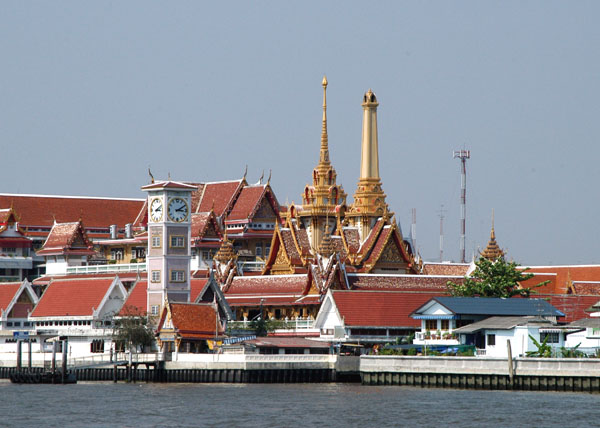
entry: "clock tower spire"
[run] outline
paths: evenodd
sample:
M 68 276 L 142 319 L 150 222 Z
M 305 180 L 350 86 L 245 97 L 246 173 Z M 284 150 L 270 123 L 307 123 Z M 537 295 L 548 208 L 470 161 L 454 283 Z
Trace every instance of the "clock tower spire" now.
M 149 185 L 143 186 L 142 190 L 148 192 L 148 234 L 147 265 L 148 277 L 147 308 L 148 314 L 155 315 L 160 314 L 161 308 L 166 301 L 177 302 L 190 302 L 190 267 L 191 255 L 190 250 L 191 228 L 191 193 L 198 188 L 193 185 L 170 181 L 157 181 Z

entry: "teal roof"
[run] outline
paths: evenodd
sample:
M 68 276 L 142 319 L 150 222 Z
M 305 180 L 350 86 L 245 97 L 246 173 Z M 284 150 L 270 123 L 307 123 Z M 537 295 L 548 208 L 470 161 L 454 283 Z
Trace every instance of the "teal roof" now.
M 521 298 L 497 298 L 475 297 L 436 297 L 432 299 L 446 308 L 455 315 L 508 316 L 550 316 L 563 317 L 566 315 L 557 309 L 545 300 L 541 299 Z M 423 314 L 422 310 L 430 303 L 428 302 L 412 314 L 414 319 Z

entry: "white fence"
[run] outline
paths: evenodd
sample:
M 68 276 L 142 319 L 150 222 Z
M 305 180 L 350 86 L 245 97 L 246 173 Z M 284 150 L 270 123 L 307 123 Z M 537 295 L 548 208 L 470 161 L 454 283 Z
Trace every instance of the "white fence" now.
M 146 272 L 147 269 L 145 261 L 144 263 L 118 264 L 97 265 L 81 266 L 77 266 L 67 267 L 67 274 L 86 274 L 109 273 L 116 273 L 123 272 L 127 273 Z

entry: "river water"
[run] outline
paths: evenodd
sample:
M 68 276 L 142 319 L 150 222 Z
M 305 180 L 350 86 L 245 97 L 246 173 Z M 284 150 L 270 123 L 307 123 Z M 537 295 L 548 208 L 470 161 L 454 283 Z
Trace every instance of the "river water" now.
M 600 396 L 577 393 L 486 391 L 435 389 L 393 386 L 364 386 L 357 384 L 169 384 L 79 383 L 75 385 L 15 385 L 0 380 L 0 427 L 135 427 L 380 427 L 387 426 L 446 427 L 572 427 L 595 426 L 600 424 Z

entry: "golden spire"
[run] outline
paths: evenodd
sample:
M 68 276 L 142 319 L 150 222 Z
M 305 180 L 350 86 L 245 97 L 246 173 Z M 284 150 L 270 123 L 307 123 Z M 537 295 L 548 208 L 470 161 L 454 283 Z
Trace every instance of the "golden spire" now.
M 319 165 L 330 165 L 328 144 L 327 121 L 327 116 L 326 109 L 327 111 L 326 94 L 326 90 L 328 83 L 326 76 L 324 76 L 322 81 L 323 91 L 323 107 L 322 126 L 321 141 L 320 156 Z
M 370 88 L 364 95 L 361 105 L 363 109 L 363 115 L 361 145 L 361 160 L 359 180 L 352 205 L 348 214 L 349 219 L 353 226 L 359 227 L 359 232 L 362 242 L 366 239 L 378 218 L 387 213 L 389 218 L 394 215 L 390 211 L 385 200 L 386 196 L 382 189 L 382 185 L 379 173 L 378 148 L 377 113 L 378 100 Z
M 492 210 L 492 226 L 491 228 L 490 239 L 486 247 L 483 252 L 480 252 L 481 256 L 489 260 L 494 261 L 499 258 L 504 256 L 504 251 L 500 249 L 496 241 L 495 231 L 494 226 L 494 210 Z

